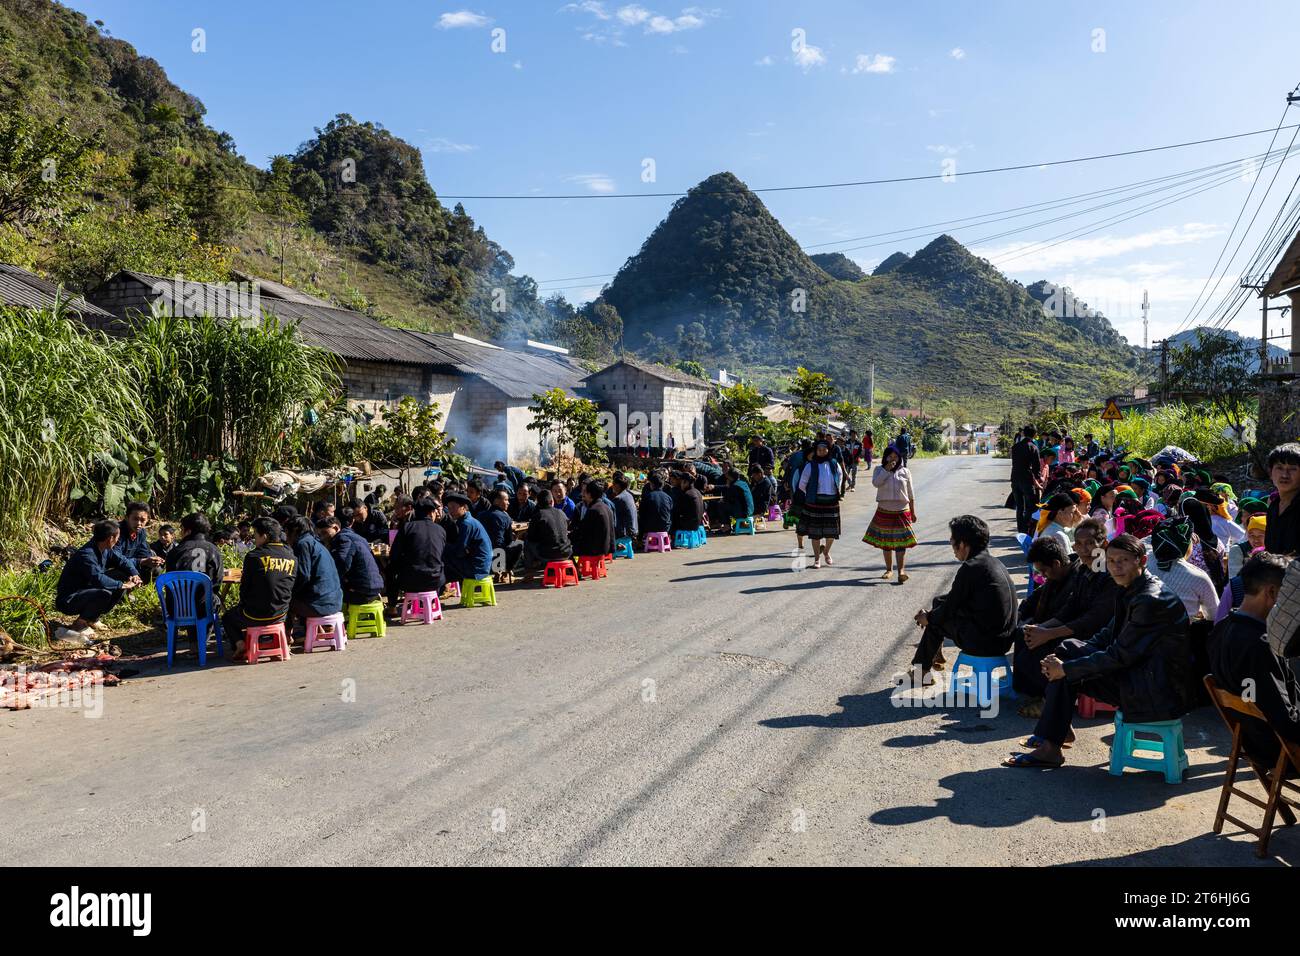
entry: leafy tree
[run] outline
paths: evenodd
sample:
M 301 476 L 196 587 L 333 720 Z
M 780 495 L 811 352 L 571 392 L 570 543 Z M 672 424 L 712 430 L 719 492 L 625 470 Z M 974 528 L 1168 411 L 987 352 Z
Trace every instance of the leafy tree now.
M 1248 428 L 1248 420 L 1255 412 L 1262 380 L 1259 373 L 1257 353 L 1242 338 L 1220 334 L 1204 329 L 1198 329 L 1195 339 L 1171 350 L 1168 389 L 1185 397 L 1202 400 L 1227 420 L 1228 424 L 1254 456 Z
M 824 425 L 828 416 L 829 404 L 834 393 L 833 385 L 826 374 L 818 372 L 812 372 L 800 365 L 789 382 L 789 391 L 799 400 L 794 412 L 795 420 L 805 433 L 818 430 Z
M 720 388 L 716 394 L 709 399 L 707 410 L 712 420 L 709 429 L 711 433 L 730 439 L 752 432 L 757 429 L 763 417 L 760 413 L 765 404 L 764 397 L 756 387 L 742 382 L 731 386 Z
M 694 377 L 707 381 L 709 376 L 703 365 L 698 362 L 690 360 L 680 360 L 672 363 L 672 367 Z
M 52 123 L 43 123 L 21 110 L 8 110 L 0 114 L 0 225 L 12 225 L 25 233 L 38 225 L 60 222 L 85 207 L 84 192 L 91 183 L 93 171 L 93 140 L 73 135 L 65 118 Z
M 358 433 L 354 450 L 358 456 L 380 465 L 406 468 L 445 458 L 455 444 L 455 439 L 445 434 L 441 427 L 443 416 L 436 403 L 423 403 L 410 396 L 405 396 L 393 407 L 384 409 L 379 422 L 371 424 Z
M 562 453 L 570 446 L 576 456 L 587 463 L 602 462 L 605 457 L 601 447 L 602 433 L 597 405 L 586 399 L 568 397 L 562 389 L 554 388 L 542 393 L 533 394 L 529 410 L 533 419 L 527 426 L 528 430 L 538 431 L 540 443 L 544 449 L 553 443 L 556 453 Z

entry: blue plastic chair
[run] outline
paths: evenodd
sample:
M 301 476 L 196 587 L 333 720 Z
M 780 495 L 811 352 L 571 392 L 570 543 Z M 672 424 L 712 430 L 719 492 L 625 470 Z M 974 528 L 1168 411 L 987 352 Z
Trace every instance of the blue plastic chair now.
M 1163 772 L 1167 783 L 1180 783 L 1189 764 L 1185 749 L 1182 719 L 1145 723 L 1129 723 L 1124 721 L 1122 711 L 1116 711 L 1114 722 L 1114 738 L 1112 743 L 1109 770 L 1112 775 L 1122 776 L 1125 767 Z M 1155 757 L 1139 757 L 1134 754 L 1139 751 L 1154 753 Z M 1136 737 L 1140 732 L 1144 737 Z
M 162 574 L 157 580 L 155 586 L 164 615 L 167 634 L 167 667 L 172 667 L 177 631 L 181 627 L 193 628 L 196 636 L 199 667 L 206 666 L 208 628 L 212 627 L 215 633 L 218 657 L 223 653 L 222 631 L 214 607 L 211 579 L 204 573 L 192 571 L 179 571 Z M 201 602 L 207 614 L 199 618 L 198 611 Z
M 634 557 L 633 539 L 629 537 L 616 538 L 614 553 L 614 558 L 626 558 L 630 559 Z
M 732 526 L 732 533 L 737 535 L 742 534 L 755 535 L 755 529 L 753 517 L 744 517 L 746 518 L 733 519 Z
M 1033 565 L 1029 565 L 1028 558 L 1029 550 L 1033 540 L 1031 535 L 1024 533 L 1017 533 L 1016 537 L 1028 566 L 1028 580 L 1026 596 L 1032 595 L 1035 588 Z
M 1012 665 L 1008 656 L 980 657 L 960 652 L 950 670 L 949 694 L 961 692 L 968 695 L 974 694 L 981 707 L 990 707 L 994 696 L 1014 699 L 1016 695 L 1012 687 Z M 993 672 L 1004 668 L 1003 676 L 995 679 Z M 964 663 L 972 669 L 968 672 L 958 673 Z

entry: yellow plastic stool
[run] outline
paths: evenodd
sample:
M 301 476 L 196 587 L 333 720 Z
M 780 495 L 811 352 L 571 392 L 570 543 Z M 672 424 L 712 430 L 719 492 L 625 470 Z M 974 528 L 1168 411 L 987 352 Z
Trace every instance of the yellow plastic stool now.
M 346 632 L 349 640 L 369 634 L 381 638 L 386 635 L 386 623 L 384 617 L 384 608 L 381 599 L 366 604 L 356 605 L 346 605 Z
M 478 605 L 496 605 L 493 579 L 489 576 L 481 579 L 464 579 L 461 584 L 461 607 L 472 607 Z

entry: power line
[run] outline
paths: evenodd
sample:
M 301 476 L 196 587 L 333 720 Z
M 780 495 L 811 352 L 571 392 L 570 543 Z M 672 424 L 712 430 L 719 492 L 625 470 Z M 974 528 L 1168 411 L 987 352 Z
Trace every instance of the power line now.
M 941 180 L 1039 168 L 1053 167 L 1150 153 L 1232 140 L 1270 133 L 1277 134 L 1277 128 L 1254 131 L 1152 147 L 1050 161 L 1026 163 L 967 171 L 829 183 L 753 188 L 748 191 L 755 193 L 770 193 L 844 188 L 912 182 Z M 647 192 L 641 193 L 523 194 L 440 194 L 441 199 L 468 200 L 593 200 L 655 198 L 679 198 L 685 196 L 687 192 Z M 728 194 L 732 190 L 716 190 L 702 193 Z

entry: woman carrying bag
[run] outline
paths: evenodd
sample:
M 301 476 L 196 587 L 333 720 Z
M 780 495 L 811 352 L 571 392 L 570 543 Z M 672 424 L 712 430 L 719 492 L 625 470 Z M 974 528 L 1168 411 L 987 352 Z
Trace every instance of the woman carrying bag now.
M 877 510 L 863 538 L 863 542 L 882 550 L 885 564 L 882 580 L 891 578 L 895 554 L 897 555 L 899 584 L 909 580 L 905 568 L 906 550 L 918 545 L 911 525 L 916 520 L 914 498 L 910 472 L 903 464 L 900 453 L 891 444 L 882 455 L 881 464 L 872 473 L 872 482 L 877 490 Z
M 824 439 L 815 444 L 811 460 L 801 468 L 795 491 L 800 516 L 797 531 L 798 536 L 810 538 L 814 556 L 813 569 L 820 568 L 823 555 L 828 567 L 833 564 L 830 552 L 832 543 L 840 535 L 840 496 L 842 477 L 839 464 L 830 457 L 830 445 Z

